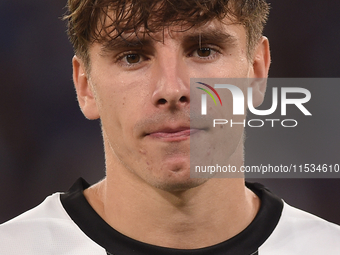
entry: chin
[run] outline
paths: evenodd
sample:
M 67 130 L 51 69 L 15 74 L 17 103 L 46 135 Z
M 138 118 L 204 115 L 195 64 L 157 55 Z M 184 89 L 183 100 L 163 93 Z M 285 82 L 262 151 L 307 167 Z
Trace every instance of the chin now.
M 169 165 L 169 162 L 163 162 L 161 169 L 159 169 L 152 167 L 145 168 L 144 174 L 140 175 L 143 180 L 151 186 L 164 191 L 171 192 L 176 192 L 185 191 L 199 186 L 205 183 L 209 178 L 190 178 L 190 163 L 188 163 L 186 159 L 182 161 L 177 161 L 176 163 L 172 162 Z
M 153 186 L 159 189 L 169 192 L 174 192 L 185 191 L 199 186 L 203 184 L 209 180 L 206 178 L 190 178 L 190 175 L 180 176 L 176 176 L 176 174 L 174 174 L 174 175 L 166 177 L 161 178 L 154 181 Z

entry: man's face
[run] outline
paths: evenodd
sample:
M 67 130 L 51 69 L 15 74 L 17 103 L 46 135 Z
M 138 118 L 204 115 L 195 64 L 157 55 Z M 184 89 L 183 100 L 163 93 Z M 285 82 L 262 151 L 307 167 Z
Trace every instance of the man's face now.
M 91 70 L 85 77 L 88 86 L 83 94 L 89 94 L 83 104 L 79 102 L 84 113 L 88 118 L 101 118 L 107 160 L 114 162 L 115 170 L 131 175 L 131 173 L 141 181 L 158 188 L 166 190 L 179 190 L 194 187 L 205 181 L 190 178 L 190 137 L 199 136 L 204 138 L 210 135 L 208 131 L 190 125 L 190 78 L 240 78 L 251 77 L 255 76 L 253 65 L 247 58 L 246 37 L 245 29 L 240 25 L 226 25 L 216 20 L 201 27 L 178 32 L 184 28 L 176 27 L 171 27 L 161 32 L 149 35 L 138 35 L 143 45 L 139 44 L 135 34 L 124 34 L 126 41 L 119 38 L 112 45 L 94 44 L 89 47 Z M 224 157 L 231 157 L 242 140 L 243 129 L 238 128 L 230 138 L 228 152 Z M 74 62 L 76 75 L 80 73 L 75 60 Z M 77 88 L 78 100 L 82 95 L 81 89 Z

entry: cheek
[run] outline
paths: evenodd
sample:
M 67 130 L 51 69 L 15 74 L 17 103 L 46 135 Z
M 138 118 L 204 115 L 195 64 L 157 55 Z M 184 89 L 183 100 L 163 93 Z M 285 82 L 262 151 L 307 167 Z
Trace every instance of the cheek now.
M 203 72 L 201 67 L 198 71 L 198 75 L 195 77 L 208 78 L 248 78 L 251 65 L 250 64 L 246 57 L 236 53 L 233 55 L 221 58 L 219 61 L 204 68 Z M 202 73 L 204 74 L 202 77 Z
M 137 75 L 129 75 L 125 74 L 116 75 L 107 73 L 106 75 L 100 77 L 100 81 L 96 82 L 97 86 L 96 87 L 99 105 L 101 109 L 101 114 L 104 115 L 107 113 L 117 115 L 124 115 L 128 117 L 132 114 L 137 113 L 136 111 L 143 105 L 143 100 L 150 94 L 147 90 L 146 84 L 148 84 L 146 79 Z
M 135 131 L 135 126 L 144 119 L 148 109 L 150 93 L 146 88 L 145 84 L 147 84 L 144 80 L 140 80 L 137 82 L 123 82 L 115 81 L 107 82 L 106 85 L 102 85 L 98 90 L 99 111 L 103 129 L 107 136 L 108 141 L 112 148 L 119 157 L 128 157 L 135 153 L 138 146 L 137 139 L 138 135 Z M 106 84 L 103 80 L 101 84 Z

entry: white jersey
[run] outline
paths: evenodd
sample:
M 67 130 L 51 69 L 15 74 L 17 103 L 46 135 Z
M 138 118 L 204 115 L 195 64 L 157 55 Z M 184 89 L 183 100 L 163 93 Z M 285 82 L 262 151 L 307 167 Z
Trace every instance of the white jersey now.
M 191 250 L 172 249 L 143 243 L 130 238 L 120 233 L 108 225 L 92 208 L 85 199 L 82 191 L 90 185 L 80 178 L 67 193 L 57 193 L 49 197 L 41 204 L 35 208 L 5 223 L 0 226 L 0 255 L 102 255 L 182 255 L 303 255 L 340 255 L 340 227 L 307 213 L 292 207 L 285 203 L 259 184 L 246 184 L 250 189 L 261 198 L 261 206 L 259 212 L 251 224 L 244 230 L 234 237 L 219 244 L 204 248 Z

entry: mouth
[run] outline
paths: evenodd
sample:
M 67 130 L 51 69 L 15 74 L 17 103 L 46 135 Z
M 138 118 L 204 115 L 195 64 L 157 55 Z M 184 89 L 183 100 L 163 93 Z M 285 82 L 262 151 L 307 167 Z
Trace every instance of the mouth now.
M 150 137 L 151 138 L 158 139 L 171 142 L 180 141 L 186 140 L 190 138 L 190 136 L 196 133 L 201 130 L 197 129 L 188 127 L 180 127 L 182 128 L 170 129 L 172 128 L 167 128 L 155 131 L 146 135 Z

